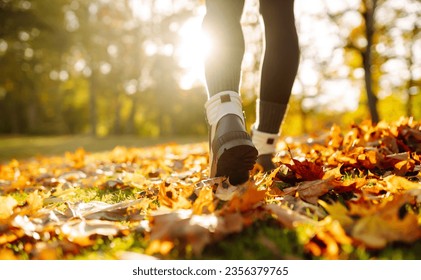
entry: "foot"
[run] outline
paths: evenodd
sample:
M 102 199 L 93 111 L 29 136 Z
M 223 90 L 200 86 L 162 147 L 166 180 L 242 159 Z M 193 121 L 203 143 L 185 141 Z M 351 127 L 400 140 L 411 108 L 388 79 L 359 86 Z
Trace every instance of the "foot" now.
M 211 177 L 225 176 L 228 177 L 231 184 L 236 185 L 246 182 L 249 178 L 249 172 L 253 167 L 256 161 L 257 155 L 257 151 L 244 127 L 240 118 L 235 115 L 225 115 L 219 122 L 212 141 L 212 147 L 211 147 L 213 156 L 211 168 Z
M 273 161 L 273 155 L 271 154 L 265 154 L 263 155 L 259 155 L 257 158 L 257 159 L 256 163 L 262 167 L 264 173 L 272 170 L 276 168 L 276 167 Z
M 276 152 L 276 144 L 280 134 L 275 134 L 258 131 L 255 127 L 252 127 L 252 140 L 258 151 L 257 163 L 262 167 L 264 172 L 267 172 L 274 169 L 276 167 L 273 161 L 273 156 Z
M 210 140 L 209 138 L 210 148 L 210 177 L 224 176 L 229 178 L 230 183 L 234 185 L 242 184 L 248 180 L 249 176 L 249 172 L 254 166 L 257 156 L 257 150 L 254 146 L 250 136 L 246 131 L 241 101 L 239 94 L 234 92 L 223 92 L 211 97 L 205 105 L 209 126 Z

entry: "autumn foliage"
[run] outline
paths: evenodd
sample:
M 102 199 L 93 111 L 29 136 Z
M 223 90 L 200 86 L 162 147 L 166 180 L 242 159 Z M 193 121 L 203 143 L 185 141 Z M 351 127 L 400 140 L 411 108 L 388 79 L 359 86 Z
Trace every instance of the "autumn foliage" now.
M 82 149 L 67 153 L 62 157 L 44 157 L 23 161 L 13 160 L 0 166 L 0 259 L 73 259 L 87 250 L 94 251 L 103 240 L 131 236 L 138 241 L 137 257 L 154 256 L 159 258 L 184 257 L 202 258 L 207 248 L 236 234 L 240 234 L 258 221 L 276 221 L 277 228 L 300 232 L 299 246 L 303 248 L 305 258 L 326 258 L 331 259 L 348 258 L 344 248 L 349 246 L 366 250 L 381 250 L 393 244 L 412 244 L 421 240 L 421 172 L 421 123 L 407 118 L 394 123 L 381 122 L 374 126 L 369 123 L 354 125 L 345 132 L 335 125 L 326 135 L 300 140 L 278 142 L 277 168 L 270 173 L 262 173 L 257 165 L 252 173 L 250 181 L 240 186 L 232 186 L 226 178 L 207 178 L 208 158 L 207 144 L 177 145 L 173 144 L 141 149 L 118 147 L 108 153 L 90 154 Z M 111 257 L 123 259 L 127 252 L 117 252 Z M 283 257 L 282 250 L 274 255 Z

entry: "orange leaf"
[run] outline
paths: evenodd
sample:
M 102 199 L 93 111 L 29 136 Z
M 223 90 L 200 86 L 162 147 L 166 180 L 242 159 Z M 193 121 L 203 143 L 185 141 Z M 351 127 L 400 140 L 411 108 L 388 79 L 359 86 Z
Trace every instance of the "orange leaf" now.
M 170 184 L 167 188 L 163 182 L 160 186 L 158 195 L 158 199 L 161 205 L 174 209 L 186 209 L 191 208 L 191 202 L 186 198 L 180 195 L 178 191 L 172 186 Z
M 264 202 L 265 197 L 266 193 L 266 190 L 257 190 L 257 188 L 253 186 L 249 186 L 244 193 L 239 195 L 239 194 L 235 195 L 228 203 L 225 208 L 226 211 L 230 212 L 234 212 L 238 211 L 243 212 L 253 209 L 257 205 Z
M 200 215 L 200 214 L 204 213 L 206 214 L 213 213 L 215 209 L 213 197 L 213 193 L 212 188 L 208 187 L 205 187 L 201 189 L 201 190 L 198 197 L 193 204 L 192 209 L 194 214 Z
M 158 253 L 162 255 L 167 255 L 174 247 L 174 243 L 170 241 L 153 240 L 146 249 L 145 253 L 149 255 L 152 255 Z
M 13 251 L 9 249 L 5 249 L 7 248 L 3 249 L 0 249 L 0 260 L 17 260 L 19 259 L 15 256 Z

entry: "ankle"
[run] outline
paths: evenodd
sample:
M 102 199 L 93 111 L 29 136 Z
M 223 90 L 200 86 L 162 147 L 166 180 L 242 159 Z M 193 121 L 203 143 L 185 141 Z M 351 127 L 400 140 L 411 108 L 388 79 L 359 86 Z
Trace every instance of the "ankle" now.
M 280 104 L 258 99 L 256 102 L 256 115 L 257 119 L 255 124 L 256 130 L 267 133 L 276 134 L 278 133 L 288 106 L 287 104 Z
M 254 126 L 252 128 L 252 140 L 258 151 L 259 156 L 264 155 L 269 155 L 272 157 L 276 152 L 276 145 L 278 141 L 279 137 L 279 133 L 269 133 L 263 132 L 259 130 Z

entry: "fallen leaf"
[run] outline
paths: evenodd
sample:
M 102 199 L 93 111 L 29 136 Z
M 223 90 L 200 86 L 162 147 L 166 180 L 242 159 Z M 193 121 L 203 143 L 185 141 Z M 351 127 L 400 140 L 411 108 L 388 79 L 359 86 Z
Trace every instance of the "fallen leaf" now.
M 318 203 L 328 212 L 331 219 L 336 220 L 341 224 L 343 228 L 348 229 L 353 225 L 354 221 L 349 215 L 349 211 L 345 206 L 338 202 L 335 202 L 331 204 L 326 203 L 325 201 L 319 200 Z
M 264 207 L 269 213 L 273 214 L 278 221 L 284 226 L 291 229 L 295 227 L 300 224 L 304 224 L 317 225 L 317 222 L 311 219 L 292 210 L 285 206 L 281 206 L 276 204 L 268 204 L 270 205 L 265 205 Z
M 117 235 L 128 228 L 114 222 L 105 221 L 97 220 L 71 220 L 59 227 L 60 232 L 70 241 L 79 245 L 83 247 L 85 246 L 89 246 L 95 243 L 95 240 L 91 239 L 94 235 L 109 236 L 115 236 Z
M 214 197 L 212 189 L 209 187 L 204 187 L 206 188 L 202 188 L 197 199 L 195 201 L 192 206 L 193 214 L 197 215 L 213 213 L 215 209 L 214 201 Z
M 175 246 L 173 242 L 172 241 L 160 240 L 153 240 L 148 246 L 145 251 L 145 253 L 149 255 L 153 255 L 158 253 L 162 255 L 167 255 L 174 247 Z
M 369 247 L 379 249 L 385 247 L 390 242 L 394 241 L 413 242 L 421 237 L 421 231 L 418 222 L 417 216 L 412 214 L 408 214 L 401 220 L 396 217 L 383 217 L 380 215 L 375 215 L 364 217 L 357 221 L 352 231 L 351 235 L 355 238 L 361 241 Z
M 4 220 L 9 218 L 13 213 L 14 208 L 17 206 L 17 201 L 13 198 L 9 196 L 5 197 L 4 196 L 0 196 L 0 220 L 4 219 Z
M 13 251 L 9 249 L 5 248 L 4 249 L 0 249 L 0 260 L 18 260 L 18 257 L 16 257 Z
M 300 198 L 307 202 L 314 204 L 317 204 L 319 197 L 325 194 L 330 190 L 333 189 L 329 179 L 327 180 L 321 179 L 319 180 L 302 182 L 298 186 L 297 192 Z
M 263 204 L 265 199 L 266 194 L 266 190 L 258 190 L 254 185 L 250 184 L 246 189 L 244 193 L 238 193 L 229 201 L 227 203 L 224 207 L 224 211 L 229 212 L 244 212 L 252 209 L 259 205 Z
M 323 178 L 324 174 L 323 168 L 320 166 L 314 163 L 307 160 L 305 160 L 301 162 L 295 159 L 291 159 L 293 160 L 293 164 L 284 164 L 292 171 L 293 171 L 297 179 L 304 181 L 308 181 L 317 180 Z

